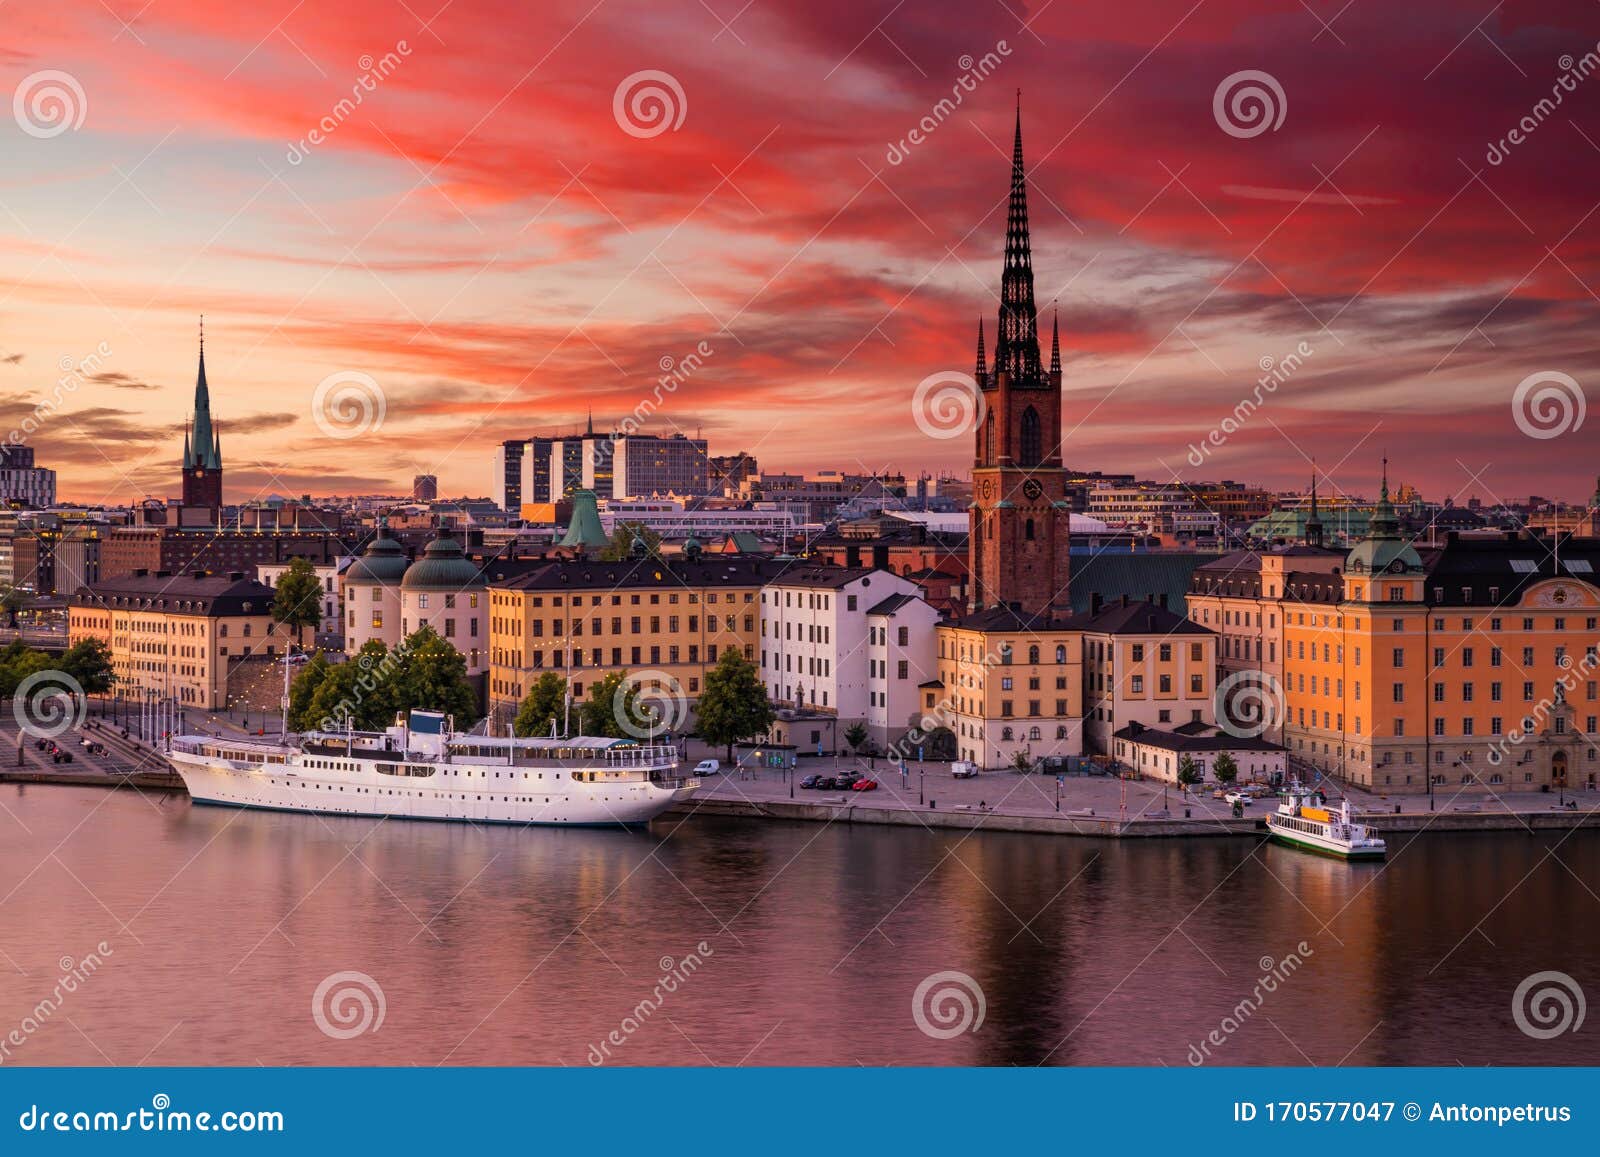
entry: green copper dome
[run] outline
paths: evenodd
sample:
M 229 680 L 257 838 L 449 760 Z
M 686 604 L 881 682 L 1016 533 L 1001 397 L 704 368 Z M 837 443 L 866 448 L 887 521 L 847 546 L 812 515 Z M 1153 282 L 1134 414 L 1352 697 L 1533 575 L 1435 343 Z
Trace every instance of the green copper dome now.
M 345 584 L 366 584 L 391 586 L 400 582 L 406 573 L 408 564 L 404 549 L 400 543 L 389 534 L 386 526 L 380 524 L 376 535 L 359 558 L 346 571 Z
M 1409 541 L 1401 537 L 1400 524 L 1390 500 L 1387 482 L 1387 462 L 1385 458 L 1383 480 L 1380 498 L 1369 523 L 1370 534 L 1350 550 L 1346 560 L 1346 570 L 1355 573 L 1420 573 L 1423 569 L 1420 557 Z
M 428 544 L 421 558 L 406 570 L 402 584 L 404 590 L 441 590 L 456 591 L 470 587 L 482 587 L 486 584 L 478 564 L 466 557 L 461 544 L 442 530 L 440 536 Z
M 588 489 L 580 489 L 573 493 L 573 506 L 569 529 L 559 545 L 566 547 L 582 549 L 602 549 L 610 543 L 600 521 L 595 493 Z

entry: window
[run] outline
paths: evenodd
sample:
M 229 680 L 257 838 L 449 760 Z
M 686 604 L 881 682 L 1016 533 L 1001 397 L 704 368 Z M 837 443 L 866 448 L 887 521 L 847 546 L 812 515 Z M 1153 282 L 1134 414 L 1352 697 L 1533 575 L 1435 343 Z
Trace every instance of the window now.
M 1030 405 L 1023 411 L 1020 424 L 1020 452 L 1019 465 L 1025 469 L 1030 469 L 1040 464 L 1043 460 L 1041 426 L 1039 416 L 1034 407 Z

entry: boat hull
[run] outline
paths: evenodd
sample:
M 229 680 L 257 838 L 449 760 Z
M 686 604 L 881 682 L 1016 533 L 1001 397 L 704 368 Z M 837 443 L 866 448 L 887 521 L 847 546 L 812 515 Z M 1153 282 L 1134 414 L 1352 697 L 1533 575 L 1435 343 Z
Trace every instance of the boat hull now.
M 225 761 L 175 752 L 168 757 L 196 803 L 252 809 L 380 818 L 551 826 L 636 826 L 648 823 L 677 801 L 689 798 L 698 784 L 692 780 L 673 786 L 642 780 L 586 783 L 568 777 L 524 780 L 521 770 L 480 784 L 387 775 L 369 769 L 322 776 L 307 768 L 287 769 L 284 764 L 236 766 Z
M 1339 859 L 1352 860 L 1379 860 L 1386 856 L 1386 846 L 1350 846 L 1330 838 L 1280 828 L 1272 824 L 1269 818 L 1268 827 L 1270 837 L 1274 842 L 1300 850 Z

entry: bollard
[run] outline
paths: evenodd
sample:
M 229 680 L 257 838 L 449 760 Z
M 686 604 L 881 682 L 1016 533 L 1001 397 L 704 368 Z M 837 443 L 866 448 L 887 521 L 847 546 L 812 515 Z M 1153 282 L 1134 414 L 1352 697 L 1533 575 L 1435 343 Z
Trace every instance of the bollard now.
M 1191 812 L 1190 808 L 1185 807 L 1185 818 L 1187 819 L 1191 818 Z
M 935 799 L 930 798 L 929 803 L 930 809 L 936 809 L 937 803 Z
M 1394 808 L 1395 814 L 1400 814 L 1401 810 L 1401 805 L 1396 804 Z

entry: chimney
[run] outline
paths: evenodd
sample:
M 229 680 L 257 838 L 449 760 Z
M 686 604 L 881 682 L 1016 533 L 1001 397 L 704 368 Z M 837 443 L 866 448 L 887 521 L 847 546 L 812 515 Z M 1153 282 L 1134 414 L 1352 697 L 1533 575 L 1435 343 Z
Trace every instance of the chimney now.
M 1123 593 L 1120 597 L 1120 606 L 1126 608 L 1129 604 L 1130 601 L 1128 593 Z
M 1158 605 L 1163 609 L 1168 609 L 1168 596 L 1166 592 L 1160 592 L 1157 596 Z
M 1102 595 L 1098 592 L 1093 592 L 1090 597 L 1089 612 L 1092 615 L 1096 615 L 1101 611 L 1103 604 L 1103 600 Z

